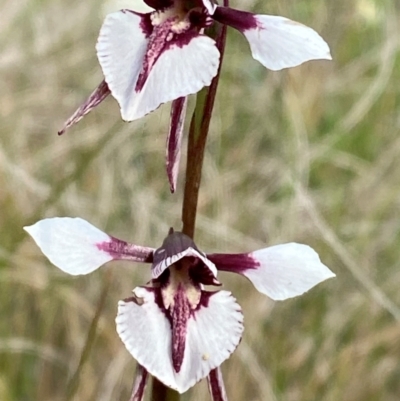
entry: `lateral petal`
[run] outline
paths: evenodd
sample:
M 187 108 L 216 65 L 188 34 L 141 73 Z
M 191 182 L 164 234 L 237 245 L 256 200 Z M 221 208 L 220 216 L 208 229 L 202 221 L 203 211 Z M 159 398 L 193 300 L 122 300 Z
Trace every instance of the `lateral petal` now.
M 249 43 L 253 58 L 257 60 L 266 67 L 272 70 L 279 70 L 286 68 L 297 66 L 309 60 L 324 59 L 331 60 L 329 47 L 319 34 L 312 29 L 302 24 L 280 16 L 257 15 L 224 7 L 217 7 L 213 16 L 214 19 L 220 22 L 231 26 L 238 30 L 245 36 Z
M 247 254 L 220 254 L 206 255 L 210 260 L 216 264 L 218 270 L 238 273 L 243 275 L 251 281 L 258 291 L 266 295 L 275 300 L 283 300 L 297 296 L 302 294 L 321 282 L 329 278 L 335 277 L 334 273 L 320 261 L 318 254 L 310 247 L 306 245 L 294 243 L 289 243 L 266 248 Z
M 203 292 L 200 304 L 187 323 L 187 337 L 184 357 L 181 368 L 178 373 L 174 371 L 171 353 L 171 326 L 167 316 L 167 311 L 163 308 L 159 289 L 139 287 L 134 290 L 135 298 L 119 302 L 118 315 L 116 319 L 117 331 L 128 350 L 137 361 L 151 374 L 166 385 L 182 393 L 206 376 L 228 358 L 240 342 L 243 329 L 243 317 L 239 306 L 229 292 L 221 291 L 213 293 Z
M 72 275 L 84 275 L 92 272 L 97 269 L 106 262 L 117 259 L 122 259 L 140 262 L 151 262 L 154 249 L 150 248 L 142 247 L 119 240 L 108 235 L 86 221 L 80 218 L 61 218 L 58 217 L 41 220 L 33 225 L 24 228 L 32 237 L 43 253 L 52 263 L 63 271 Z
M 122 119 L 130 121 L 126 116 L 125 113 L 129 99 L 135 94 L 135 87 L 140 73 L 147 48 L 148 40 L 152 30 L 150 18 L 150 14 L 142 14 L 136 13 L 130 10 L 122 10 L 108 15 L 107 14 L 101 29 L 96 47 L 98 59 L 107 83 L 113 96 L 118 102 L 121 108 Z

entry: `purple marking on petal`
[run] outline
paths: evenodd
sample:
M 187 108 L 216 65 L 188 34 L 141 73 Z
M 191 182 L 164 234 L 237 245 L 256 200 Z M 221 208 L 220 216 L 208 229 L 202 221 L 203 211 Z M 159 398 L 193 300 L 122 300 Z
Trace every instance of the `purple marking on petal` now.
M 135 86 L 135 92 L 140 92 L 143 88 L 154 65 L 162 54 L 175 46 L 182 48 L 190 43 L 191 40 L 199 35 L 198 31 L 200 27 L 192 26 L 191 25 L 187 28 L 183 28 L 182 32 L 177 33 L 173 31 L 173 27 L 180 21 L 176 17 L 172 17 L 158 25 L 154 26 L 152 34 L 150 35 L 146 54 L 143 61 L 143 66 Z
M 92 93 L 88 98 L 74 113 L 65 123 L 62 129 L 58 131 L 58 135 L 61 135 L 65 133 L 67 129 L 78 122 L 87 114 L 94 108 L 97 106 L 111 93 L 106 82 L 103 80 L 100 84 Z
M 242 32 L 246 30 L 257 28 L 258 24 L 254 14 L 247 12 L 237 10 L 227 7 L 218 6 L 212 16 L 213 19 L 223 24 L 228 25 Z
M 138 363 L 137 368 L 136 375 L 132 391 L 132 393 L 131 397 L 129 401 L 142 401 L 144 397 L 144 393 L 146 386 L 148 377 L 148 373 L 146 369 L 139 364 Z
M 199 36 L 197 29 L 192 29 L 180 34 L 175 34 L 172 39 L 168 42 L 164 49 L 164 51 L 166 51 L 170 48 L 176 46 L 181 48 L 190 44 L 191 40 L 196 37 Z
M 190 317 L 195 319 L 195 314 L 200 308 L 208 306 L 210 298 L 216 292 L 211 292 L 201 291 L 199 302 L 194 309 L 193 309 L 187 296 L 185 288 L 179 283 L 173 298 L 173 303 L 167 310 L 165 306 L 162 295 L 162 291 L 160 287 L 146 287 L 146 290 L 154 293 L 154 300 L 157 305 L 170 322 L 172 334 L 172 347 L 171 351 L 173 366 L 174 370 L 178 373 L 181 368 L 184 356 L 186 343 L 187 323 Z M 135 302 L 136 304 L 140 304 L 136 297 L 131 297 L 124 299 L 124 302 Z
M 185 290 L 180 284 L 174 297 L 174 303 L 171 307 L 170 313 L 172 324 L 172 358 L 174 370 L 178 373 L 181 368 L 184 356 L 186 342 L 187 322 L 191 313 L 191 306 L 186 294 Z
M 153 13 L 139 13 L 132 10 L 126 9 L 122 9 L 124 10 L 120 10 L 124 13 L 131 13 L 141 17 L 140 27 L 142 31 L 146 38 L 150 37 L 153 31 L 153 26 L 151 20 L 151 14 Z
M 139 262 L 148 263 L 152 263 L 153 259 L 154 248 L 144 247 L 140 246 L 123 241 L 113 237 L 111 237 L 111 242 L 107 242 L 97 243 L 96 245 L 98 249 L 108 253 L 115 259 L 124 260 L 129 260 Z
M 243 253 L 241 254 L 212 254 L 206 255 L 209 260 L 214 263 L 218 270 L 242 274 L 244 271 L 252 269 L 257 269 L 261 264 L 248 253 Z
M 211 370 L 207 379 L 208 383 L 209 390 L 213 401 L 228 401 L 228 400 L 225 388 L 221 371 L 219 367 L 218 368 Z
M 143 88 L 153 66 L 164 50 L 166 46 L 167 40 L 171 34 L 171 28 L 174 22 L 175 18 L 167 20 L 159 25 L 155 26 L 149 40 L 146 53 L 143 62 L 143 66 L 136 83 L 135 91 L 140 92 Z
M 186 344 L 187 324 L 190 317 L 196 320 L 196 312 L 204 307 L 208 307 L 210 298 L 217 292 L 201 291 L 199 303 L 197 304 L 195 309 L 193 309 L 187 296 L 185 288 L 183 286 L 179 285 L 174 297 L 174 302 L 169 311 L 169 318 L 172 328 L 172 358 L 174 370 L 178 373 L 181 368 L 184 356 Z
M 178 177 L 181 149 L 181 145 L 187 102 L 188 97 L 182 97 L 173 101 L 171 108 L 170 126 L 167 139 L 166 164 L 167 175 L 169 180 L 171 193 L 175 192 Z

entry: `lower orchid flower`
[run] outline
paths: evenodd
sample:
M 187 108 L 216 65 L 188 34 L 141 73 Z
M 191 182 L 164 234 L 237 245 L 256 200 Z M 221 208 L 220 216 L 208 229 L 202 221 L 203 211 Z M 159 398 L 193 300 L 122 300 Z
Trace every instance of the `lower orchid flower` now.
M 142 395 L 148 372 L 166 385 L 182 394 L 202 378 L 209 377 L 210 389 L 221 387 L 219 367 L 233 352 L 239 344 L 243 330 L 243 317 L 240 306 L 229 291 L 205 291 L 204 285 L 221 285 L 217 278 L 218 271 L 234 272 L 244 276 L 252 282 L 257 290 L 275 300 L 282 300 L 303 294 L 317 284 L 336 275 L 323 264 L 315 251 L 308 246 L 294 243 L 273 246 L 249 253 L 233 254 L 206 254 L 199 250 L 192 239 L 182 233 L 171 230 L 161 246 L 157 249 L 135 245 L 109 236 L 81 218 L 49 218 L 25 228 L 49 260 L 64 272 L 74 275 L 88 274 L 107 262 L 114 260 L 127 260 L 151 264 L 151 280 L 147 285 L 136 287 L 133 291 L 133 296 L 119 302 L 116 323 L 117 331 L 126 348 L 142 367 L 135 386 Z M 141 395 L 134 399 L 143 399 Z
M 105 79 L 83 104 L 67 121 L 58 134 L 63 133 L 100 103 L 111 93 L 120 105 L 122 118 L 127 121 L 136 120 L 157 109 L 161 104 L 196 93 L 204 87 L 209 85 L 218 72 L 220 53 L 214 40 L 204 34 L 204 30 L 215 23 L 227 25 L 241 32 L 248 41 L 253 57 L 270 70 L 279 70 L 299 65 L 309 60 L 322 59 L 331 59 L 329 48 L 325 41 L 312 29 L 301 24 L 279 16 L 259 15 L 215 5 L 211 0 L 143 0 L 155 10 L 145 14 L 126 9 L 110 14 L 106 17 L 100 32 L 96 48 L 98 57 Z

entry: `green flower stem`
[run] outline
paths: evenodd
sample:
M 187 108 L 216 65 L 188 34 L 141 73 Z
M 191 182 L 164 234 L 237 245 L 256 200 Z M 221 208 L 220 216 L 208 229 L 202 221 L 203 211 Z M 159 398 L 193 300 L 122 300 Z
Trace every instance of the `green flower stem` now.
M 179 401 L 180 397 L 179 393 L 166 386 L 155 378 L 153 376 L 151 401 Z
M 186 173 L 184 192 L 182 215 L 183 229 L 181 231 L 193 239 L 194 235 L 198 201 L 205 147 L 208 133 L 218 85 L 224 52 L 226 37 L 226 25 L 218 25 L 219 30 L 216 34 L 216 42 L 221 56 L 218 72 L 216 76 L 212 81 L 210 87 L 204 88 L 197 96 L 196 106 L 192 118 L 190 126 L 188 143 Z
M 107 297 L 111 284 L 112 272 L 110 270 L 105 272 L 103 279 L 102 289 L 94 316 L 91 323 L 87 336 L 84 347 L 82 351 L 78 365 L 74 373 L 67 383 L 65 401 L 69 401 L 73 399 L 78 389 L 80 382 L 80 377 L 83 369 L 90 355 L 96 336 L 97 329 L 99 320 L 102 312 L 104 308 Z

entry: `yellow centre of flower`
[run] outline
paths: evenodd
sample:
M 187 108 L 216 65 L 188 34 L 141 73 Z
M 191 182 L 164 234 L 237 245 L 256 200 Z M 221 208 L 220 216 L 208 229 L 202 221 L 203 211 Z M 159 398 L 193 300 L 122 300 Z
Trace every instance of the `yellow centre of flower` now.
M 169 277 L 169 282 L 167 286 L 161 290 L 162 294 L 163 302 L 166 309 L 173 308 L 175 303 L 174 299 L 176 294 L 179 290 L 183 290 L 190 305 L 192 309 L 195 309 L 200 301 L 201 293 L 200 288 L 194 286 L 192 280 L 189 275 L 189 260 L 184 258 L 173 265 L 169 267 L 170 276 Z

